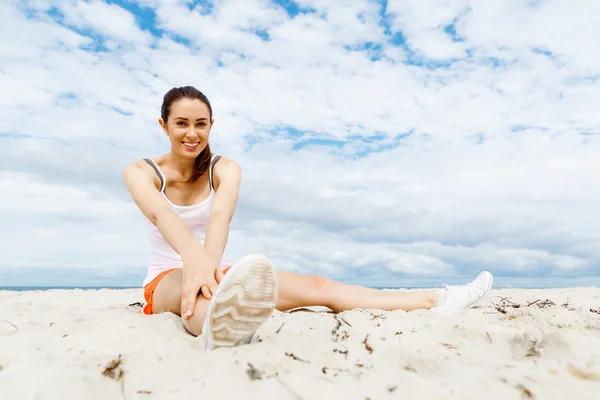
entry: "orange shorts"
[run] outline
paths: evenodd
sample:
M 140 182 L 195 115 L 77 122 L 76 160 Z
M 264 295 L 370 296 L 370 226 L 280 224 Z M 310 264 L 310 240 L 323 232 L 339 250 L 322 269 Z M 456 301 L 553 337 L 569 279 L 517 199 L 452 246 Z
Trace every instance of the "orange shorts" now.
M 174 268 L 162 272 L 160 274 L 144 287 L 144 297 L 147 304 L 144 306 L 143 311 L 144 314 L 149 315 L 153 314 L 152 310 L 153 298 L 153 293 L 156 288 L 162 279 L 169 273 L 173 271 L 182 268 Z M 228 266 L 222 271 L 226 274 L 232 266 Z

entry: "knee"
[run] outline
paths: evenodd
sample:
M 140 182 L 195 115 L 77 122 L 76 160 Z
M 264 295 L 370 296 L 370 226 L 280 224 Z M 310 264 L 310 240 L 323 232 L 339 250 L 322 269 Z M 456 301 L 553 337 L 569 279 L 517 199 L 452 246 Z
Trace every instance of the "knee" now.
M 316 275 L 306 275 L 307 283 L 308 288 L 312 291 L 322 294 L 326 294 L 331 289 L 335 282 L 333 280 Z

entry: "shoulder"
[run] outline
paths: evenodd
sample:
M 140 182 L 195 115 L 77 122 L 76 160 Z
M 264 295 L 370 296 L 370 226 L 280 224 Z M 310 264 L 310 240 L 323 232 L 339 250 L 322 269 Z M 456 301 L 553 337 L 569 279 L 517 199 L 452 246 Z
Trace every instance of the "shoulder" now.
M 234 183 L 239 182 L 241 178 L 241 168 L 238 162 L 225 156 L 221 156 L 214 166 L 213 173 L 215 188 L 218 189 L 218 187 L 222 182 L 226 181 Z
M 123 176 L 126 182 L 128 181 L 135 180 L 142 178 L 147 178 L 152 180 L 155 184 L 160 190 L 161 185 L 160 178 L 157 173 L 151 165 L 145 159 L 141 159 L 129 164 L 124 168 L 123 172 Z

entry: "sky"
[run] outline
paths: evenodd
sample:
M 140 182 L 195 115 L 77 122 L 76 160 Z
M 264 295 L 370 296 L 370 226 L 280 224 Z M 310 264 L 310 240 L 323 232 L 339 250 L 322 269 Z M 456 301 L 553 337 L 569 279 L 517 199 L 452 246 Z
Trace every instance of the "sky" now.
M 163 94 L 175 86 L 193 85 L 206 94 L 212 103 L 215 121 L 210 140 L 213 151 L 238 161 L 243 171 L 241 192 L 226 252 L 232 261 L 248 253 L 265 253 L 278 269 L 326 276 L 343 282 L 382 287 L 427 287 L 468 282 L 484 269 L 494 273 L 496 287 L 559 287 L 600 285 L 600 1 L 518 0 L 221 0 L 207 1 L 169 0 L 13 0 L 0 3 L 0 216 L 0 286 L 141 286 L 149 258 L 146 222 L 124 187 L 122 171 L 129 162 L 168 153 L 170 144 L 157 123 Z

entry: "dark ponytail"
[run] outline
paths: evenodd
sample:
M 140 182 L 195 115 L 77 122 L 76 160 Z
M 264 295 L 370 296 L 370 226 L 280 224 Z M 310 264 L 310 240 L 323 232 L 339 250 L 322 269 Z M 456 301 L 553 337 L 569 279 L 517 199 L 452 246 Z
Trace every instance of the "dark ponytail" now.
M 195 100 L 199 100 L 205 104 L 209 108 L 210 122 L 212 124 L 212 108 L 208 99 L 202 92 L 191 86 L 187 86 L 170 89 L 164 96 L 161 108 L 161 117 L 166 124 L 169 116 L 171 105 L 176 101 L 185 98 Z M 208 142 L 204 149 L 196 158 L 194 164 L 194 169 L 192 175 L 187 183 L 192 183 L 209 171 L 212 154 Z

